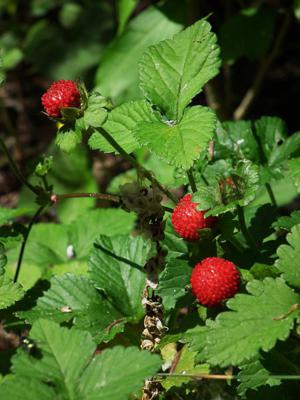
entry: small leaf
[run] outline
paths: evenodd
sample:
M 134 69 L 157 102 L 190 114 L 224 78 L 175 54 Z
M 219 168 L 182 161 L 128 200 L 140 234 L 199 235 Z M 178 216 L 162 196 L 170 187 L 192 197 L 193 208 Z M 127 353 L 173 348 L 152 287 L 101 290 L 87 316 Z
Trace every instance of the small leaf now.
M 168 262 L 165 268 L 159 277 L 159 285 L 157 290 L 157 294 L 162 297 L 164 306 L 166 310 L 170 310 L 170 309 L 175 307 L 176 301 L 181 297 L 185 295 L 186 291 L 185 287 L 189 284 L 191 274 L 192 270 L 186 261 L 177 259 L 173 259 Z
M 134 130 L 134 134 L 141 145 L 146 147 L 151 151 L 161 158 L 165 160 L 172 165 L 183 168 L 187 170 L 193 165 L 193 161 L 199 157 L 200 153 L 207 145 L 213 134 L 216 122 L 215 114 L 208 107 L 196 106 L 187 109 L 181 121 L 177 125 L 170 121 L 165 123 L 161 122 L 141 122 L 137 124 Z
M 191 101 L 202 89 L 204 85 L 218 73 L 220 65 L 219 52 L 216 35 L 212 33 L 210 25 L 204 18 L 186 29 L 182 32 L 175 35 L 173 39 L 168 39 L 148 48 L 144 54 L 139 64 L 140 76 L 140 85 L 146 96 L 150 99 L 152 103 L 159 107 L 170 120 L 180 121 L 186 107 Z
M 232 310 L 226 312 L 220 313 L 215 321 L 208 321 L 206 329 L 194 336 L 191 346 L 191 351 L 200 350 L 200 359 L 208 362 L 213 365 L 227 366 L 230 365 L 237 365 L 258 355 L 260 349 L 267 351 L 274 347 L 277 340 L 285 340 L 288 336 L 290 331 L 293 327 L 294 321 L 298 314 L 295 312 L 289 312 L 292 306 L 300 303 L 300 296 L 289 287 L 285 283 L 281 278 L 274 279 L 267 278 L 263 281 L 253 280 L 247 284 L 247 289 L 250 294 L 239 294 L 227 302 L 227 306 Z
M 132 101 L 115 108 L 109 113 L 108 118 L 103 128 L 109 133 L 110 133 L 117 142 L 121 146 L 129 153 L 137 149 L 139 145 L 132 133 L 134 128 L 138 122 L 144 121 L 147 122 L 154 122 L 158 121 L 158 118 L 153 111 L 149 103 L 144 100 L 137 101 Z M 89 146 L 94 150 L 100 150 L 106 152 L 116 152 L 114 148 L 110 145 L 102 135 L 95 131 L 89 139 Z
M 64 126 L 58 131 L 55 143 L 60 149 L 68 153 L 75 149 L 78 144 L 81 143 L 82 139 L 82 135 L 80 131 L 78 130 L 72 130 L 65 126 Z
M 300 250 L 300 224 L 295 226 L 291 229 L 291 233 L 288 234 L 286 238 L 289 245 L 284 244 L 279 247 L 277 251 L 277 254 L 279 258 L 276 262 L 275 265 L 282 274 L 283 278 L 291 285 L 295 287 L 300 287 L 300 270 L 298 261 L 298 257 Z
M 5 275 L 0 275 L 0 309 L 4 309 L 12 305 L 17 301 L 24 297 L 24 291 L 20 285 L 5 277 Z
M 117 0 L 117 4 L 118 24 L 119 22 L 118 30 L 118 34 L 120 34 L 123 32 L 127 22 L 135 8 L 138 2 L 138 0 Z
M 84 120 L 86 128 L 90 127 L 94 128 L 98 128 L 102 127 L 106 120 L 108 115 L 106 110 L 104 108 L 100 108 L 96 105 L 90 105 L 86 110 L 84 114 Z
M 300 190 L 300 157 L 298 157 L 290 160 L 288 160 L 288 171 L 291 178 L 299 194 Z
M 300 132 L 296 132 L 298 133 L 295 133 L 284 141 L 280 146 L 275 149 L 270 158 L 269 161 L 270 166 L 275 166 L 280 164 L 287 160 L 294 153 L 300 148 Z
M 259 358 L 260 357 L 255 357 L 255 358 L 245 363 L 240 366 L 241 370 L 238 374 L 237 378 L 240 383 L 237 389 L 239 395 L 244 396 L 248 389 L 256 390 L 259 387 L 263 385 L 275 386 L 280 385 L 281 382 L 279 378 L 272 377 L 271 373 L 264 367 Z
M 277 221 L 273 223 L 272 227 L 290 231 L 294 226 L 300 224 L 300 211 L 294 211 L 289 215 L 291 216 L 286 216 L 280 217 Z

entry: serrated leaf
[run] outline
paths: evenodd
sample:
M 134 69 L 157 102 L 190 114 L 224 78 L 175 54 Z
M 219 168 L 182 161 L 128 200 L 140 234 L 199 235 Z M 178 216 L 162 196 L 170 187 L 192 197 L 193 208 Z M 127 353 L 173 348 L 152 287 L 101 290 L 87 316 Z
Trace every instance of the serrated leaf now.
M 262 148 L 266 160 L 269 160 L 269 165 L 273 164 L 272 160 L 275 160 L 276 157 L 274 157 L 278 147 L 286 139 L 287 135 L 287 128 L 285 123 L 281 118 L 275 117 L 263 116 L 255 122 L 255 126 L 256 134 L 260 140 L 260 144 Z
M 181 297 L 185 295 L 186 291 L 185 287 L 189 284 L 191 274 L 192 270 L 186 261 L 177 259 L 173 259 L 167 263 L 165 268 L 159 277 L 159 283 L 157 291 L 157 294 L 162 297 L 163 301 L 164 309 L 169 310 L 175 307 L 176 301 Z
M 286 238 L 289 245 L 282 245 L 278 248 L 277 253 L 279 258 L 276 262 L 275 265 L 282 274 L 283 278 L 291 285 L 295 287 L 300 287 L 300 270 L 298 262 L 298 257 L 300 250 L 300 224 L 293 227 L 291 231 Z
M 287 286 L 285 282 L 280 278 L 275 279 L 267 278 L 263 281 L 253 280 L 247 284 L 247 289 L 250 294 L 239 294 L 226 303 L 230 310 L 219 314 L 215 321 L 208 321 L 206 329 L 194 336 L 191 346 L 192 351 L 200 350 L 200 359 L 208 362 L 212 365 L 228 366 L 229 365 L 237 365 L 257 355 L 260 350 L 267 351 L 274 347 L 277 340 L 285 340 L 288 336 L 294 324 L 294 319 L 298 317 L 296 312 L 291 312 L 291 307 L 300 302 L 300 296 Z
M 125 103 L 117 107 L 110 112 L 107 120 L 103 127 L 118 143 L 126 152 L 130 153 L 139 147 L 139 145 L 132 132 L 137 123 L 142 121 L 149 122 L 157 122 L 158 118 L 153 111 L 149 103 L 144 100 L 138 100 Z M 99 132 L 94 132 L 88 142 L 90 147 L 94 150 L 100 150 L 106 152 L 112 152 L 116 153 L 115 149 L 113 148 Z
M 24 291 L 22 287 L 17 283 L 15 283 L 4 275 L 0 275 L 0 309 L 4 309 L 12 305 L 17 301 L 21 299 L 24 295 Z
M 284 141 L 281 145 L 276 148 L 271 155 L 269 161 L 270 166 L 273 167 L 280 164 L 285 161 L 294 153 L 300 148 L 300 132 L 296 132 L 298 133 L 295 133 Z
M 141 98 L 141 94 L 138 85 L 138 61 L 147 47 L 159 41 L 170 37 L 183 28 L 180 24 L 170 20 L 158 9 L 153 7 L 149 7 L 130 22 L 125 32 L 113 41 L 107 49 L 101 61 L 101 63 L 96 75 L 96 86 L 104 95 L 113 99 L 118 105 L 123 101 L 131 100 Z
M 151 243 L 145 241 L 140 237 L 116 236 L 112 238 L 101 236 L 95 243 L 95 249 L 92 253 L 89 262 L 89 273 L 97 288 L 104 291 L 104 292 L 114 306 L 118 309 L 125 315 L 137 321 L 143 316 L 143 309 L 141 304 L 142 294 L 145 284 L 146 276 L 143 270 L 145 263 L 151 256 Z
M 241 370 L 237 375 L 237 379 L 240 383 L 237 389 L 239 395 L 244 396 L 246 392 L 250 389 L 255 390 L 259 387 L 265 385 L 272 386 L 276 386 L 281 383 L 280 379 L 272 377 L 270 372 L 263 366 L 259 357 L 255 357 L 254 359 L 250 361 L 245 363 L 240 366 Z
M 83 398 L 87 400 L 127 400 L 129 393 L 135 393 L 138 389 L 142 387 L 145 378 L 149 378 L 161 367 L 161 360 L 159 356 L 145 351 L 141 351 L 133 347 L 124 348 L 119 346 L 103 351 L 100 356 L 96 357 L 94 363 L 91 363 L 87 368 L 79 386 L 80 393 L 82 393 Z
M 134 130 L 134 134 L 141 145 L 146 147 L 152 152 L 172 165 L 183 168 L 186 170 L 192 166 L 194 161 L 199 157 L 200 153 L 207 145 L 213 134 L 216 122 L 216 117 L 213 111 L 206 107 L 199 106 L 195 106 L 187 109 L 181 121 L 177 124 L 170 122 L 154 122 L 150 123 L 146 122 L 141 122 L 137 124 Z
M 101 108 L 96 105 L 89 105 L 84 114 L 84 121 L 86 129 L 88 129 L 88 127 L 97 128 L 98 128 L 102 127 L 106 120 L 108 115 L 107 111 L 103 108 Z
M 117 332 L 123 329 L 127 319 L 102 296 L 95 288 L 91 281 L 86 276 L 80 276 L 69 273 L 61 276 L 56 276 L 51 279 L 51 287 L 38 300 L 36 306 L 27 311 L 17 313 L 18 317 L 23 318 L 31 324 L 40 318 L 47 318 L 50 320 L 61 323 L 67 321 L 74 320 L 74 326 L 83 330 L 89 331 L 92 336 L 96 338 L 98 342 L 111 340 Z
M 147 97 L 166 114 L 169 119 L 179 121 L 181 120 L 184 110 L 190 102 L 202 89 L 204 85 L 218 73 L 220 65 L 219 52 L 216 35 L 212 33 L 210 25 L 204 18 L 186 29 L 182 32 L 175 35 L 173 39 L 168 39 L 148 48 L 141 59 L 139 66 L 141 88 Z
M 57 133 L 56 139 L 55 142 L 58 147 L 63 151 L 67 152 L 68 153 L 74 150 L 78 144 L 80 144 L 82 140 L 82 135 L 81 131 L 77 130 L 73 130 L 63 126 Z
M 5 249 L 4 244 L 0 242 L 0 278 L 4 273 L 4 268 L 7 262 L 7 258 L 5 254 Z
M 272 226 L 275 228 L 283 229 L 285 230 L 289 230 L 289 231 L 296 225 L 300 224 L 300 211 L 293 211 L 290 216 L 285 216 L 281 217 L 275 222 L 274 222 Z
M 70 235 L 69 244 L 73 246 L 76 259 L 82 259 L 86 258 L 92 249 L 95 239 L 101 235 L 112 236 L 119 234 L 128 234 L 132 231 L 136 216 L 132 213 L 128 213 L 121 209 L 105 208 L 107 209 L 100 209 L 92 210 L 84 214 L 80 220 L 75 221 L 69 225 L 68 229 Z
M 124 348 L 116 347 L 102 351 L 99 355 L 94 356 L 96 345 L 89 334 L 75 329 L 62 328 L 55 323 L 45 320 L 38 320 L 33 326 L 30 336 L 35 342 L 42 357 L 36 358 L 20 351 L 13 358 L 13 377 L 2 381 L 0 385 L 0 395 L 8 394 L 13 396 L 4 398 L 17 399 L 22 387 L 26 394 L 23 398 L 35 400 L 55 398 L 66 399 L 105 400 L 125 400 L 132 392 L 136 392 L 143 384 L 143 380 L 151 376 L 160 368 L 161 362 L 160 357 L 133 347 Z M 17 381 L 16 398 L 13 391 Z

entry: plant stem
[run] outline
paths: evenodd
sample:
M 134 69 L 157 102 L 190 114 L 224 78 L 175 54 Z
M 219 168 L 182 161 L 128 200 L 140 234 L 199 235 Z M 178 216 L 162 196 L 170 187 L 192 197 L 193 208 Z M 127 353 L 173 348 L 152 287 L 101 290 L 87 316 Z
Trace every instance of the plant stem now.
M 15 175 L 19 181 L 30 189 L 34 194 L 39 195 L 39 193 L 34 186 L 33 186 L 28 182 L 19 169 L 12 158 L 4 142 L 0 136 L 0 147 L 6 156 L 11 167 Z
M 22 263 L 24 252 L 29 234 L 30 234 L 31 229 L 34 224 L 43 210 L 45 206 L 43 205 L 38 209 L 32 218 L 30 222 L 26 232 L 24 235 L 21 246 L 18 258 L 16 269 L 13 281 L 16 282 L 17 282 L 20 270 Z
M 189 181 L 189 183 L 191 187 L 193 193 L 197 192 L 197 189 L 194 177 L 192 171 L 192 169 L 188 169 L 190 170 L 187 170 L 187 174 Z
M 52 194 L 51 196 L 51 200 L 52 204 L 54 204 L 61 200 L 67 199 L 78 198 L 96 198 L 96 199 L 112 201 L 112 202 L 119 203 L 121 202 L 121 196 L 109 194 L 97 193 L 69 193 L 65 194 Z M 167 212 L 172 213 L 173 209 L 169 207 L 165 206 L 162 206 L 163 210 Z
M 265 186 L 270 198 L 271 202 L 273 206 L 277 207 L 277 203 L 274 193 L 270 184 L 271 183 L 266 183 Z
M 143 173 L 143 174 L 149 181 L 153 183 L 171 200 L 175 203 L 177 203 L 177 200 L 175 196 L 168 190 L 163 187 L 154 177 L 151 172 L 146 169 L 138 163 L 138 161 L 125 151 L 114 139 L 108 132 L 101 128 L 97 129 L 97 131 L 106 139 L 117 152 L 135 168 Z
M 244 213 L 243 209 L 241 206 L 237 205 L 237 211 L 240 227 L 241 231 L 243 234 L 249 246 L 257 251 L 258 251 L 258 247 L 251 235 L 246 225 Z

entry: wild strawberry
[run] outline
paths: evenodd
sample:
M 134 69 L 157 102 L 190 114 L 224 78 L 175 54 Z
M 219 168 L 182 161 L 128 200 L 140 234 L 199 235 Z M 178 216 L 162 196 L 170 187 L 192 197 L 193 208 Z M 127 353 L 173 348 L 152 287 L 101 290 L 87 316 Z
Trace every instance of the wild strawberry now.
M 41 99 L 44 109 L 47 114 L 52 117 L 57 118 L 61 117 L 61 109 L 68 107 L 80 108 L 80 93 L 76 85 L 73 81 L 69 80 L 60 80 L 53 83 L 43 95 Z
M 197 210 L 197 203 L 192 202 L 192 198 L 191 194 L 188 194 L 182 198 L 175 208 L 172 214 L 171 222 L 176 232 L 183 238 L 187 240 L 194 241 L 199 240 L 200 234 L 201 229 L 213 227 L 216 221 L 216 217 L 211 217 L 205 218 L 204 215 L 206 211 Z
M 231 261 L 216 257 L 210 257 L 205 259 L 194 267 L 190 280 L 193 294 L 194 294 L 201 304 L 207 307 L 213 307 L 218 305 L 223 301 L 234 296 L 238 291 L 240 279 L 239 277 L 239 273 L 235 265 Z

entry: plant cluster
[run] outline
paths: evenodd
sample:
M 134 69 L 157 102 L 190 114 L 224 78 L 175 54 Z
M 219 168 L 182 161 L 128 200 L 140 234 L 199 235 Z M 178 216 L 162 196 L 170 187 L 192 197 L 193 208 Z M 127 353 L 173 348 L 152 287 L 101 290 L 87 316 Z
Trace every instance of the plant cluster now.
M 1 139 L 0 144 L 18 178 L 35 198 L 38 208 L 1 209 L 0 286 L 1 327 L 7 346 L 1 360 L 0 397 L 4 399 L 83 399 L 88 400 L 159 399 L 270 398 L 296 399 L 299 386 L 295 378 L 299 377 L 300 274 L 297 255 L 300 250 L 300 211 L 289 212 L 281 207 L 287 184 L 300 189 L 300 132 L 289 135 L 285 124 L 280 118 L 264 116 L 254 121 L 247 120 L 220 122 L 212 109 L 192 102 L 210 80 L 218 74 L 221 62 L 217 39 L 207 19 L 202 19 L 172 37 L 147 48 L 139 62 L 139 82 L 144 98 L 115 105 L 98 91 L 87 92 L 83 83 L 63 80 L 54 83 L 42 97 L 44 112 L 57 123 L 56 146 L 69 154 L 70 165 L 60 163 L 54 152 L 40 159 L 30 180 L 19 170 Z M 133 168 L 112 181 L 107 193 L 82 192 L 62 193 L 55 183 L 57 175 L 83 174 L 85 160 L 80 146 L 84 140 L 92 150 L 121 155 Z M 57 209 L 61 223 L 38 222 L 45 210 Z M 65 210 L 64 203 L 84 204 L 74 220 Z M 112 206 L 106 209 L 91 209 L 91 199 L 108 200 Z M 17 217 L 31 215 L 30 224 L 22 224 Z M 72 163 L 73 154 L 82 159 L 80 163 Z M 270 182 L 275 180 L 279 182 L 274 190 Z M 155 167 L 149 168 L 149 159 Z

